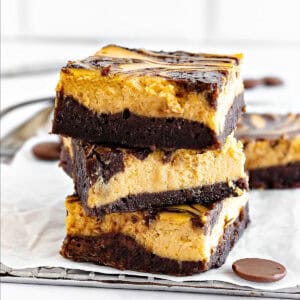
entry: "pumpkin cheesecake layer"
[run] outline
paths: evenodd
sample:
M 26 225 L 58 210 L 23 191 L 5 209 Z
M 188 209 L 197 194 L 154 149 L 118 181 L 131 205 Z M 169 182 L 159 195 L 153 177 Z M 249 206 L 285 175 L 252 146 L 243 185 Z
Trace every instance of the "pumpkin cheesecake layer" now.
M 196 150 L 180 149 L 172 151 L 141 149 L 115 148 L 86 144 L 80 141 L 69 138 L 63 138 L 62 167 L 73 177 L 76 190 L 86 210 L 87 214 L 100 216 L 107 213 L 122 211 L 132 211 L 155 207 L 167 206 L 176 204 L 203 203 L 211 203 L 232 196 L 237 196 L 247 189 L 247 176 L 244 171 L 244 165 L 245 159 L 241 144 L 230 135 L 222 149 L 201 152 Z
M 93 56 L 83 60 L 69 62 L 61 71 L 60 80 L 58 84 L 54 118 L 52 132 L 80 139 L 92 143 L 100 143 L 115 144 L 130 147 L 187 148 L 192 149 L 219 148 L 235 127 L 244 107 L 243 92 L 243 84 L 240 74 L 241 55 L 220 55 L 197 53 L 190 53 L 181 51 L 171 52 L 157 52 L 138 49 L 129 49 L 111 45 L 103 48 Z
M 240 121 L 236 133 L 237 138 L 243 142 L 246 159 L 245 169 L 249 171 L 249 179 L 250 187 L 255 188 L 283 188 L 300 187 L 300 114 L 287 114 L 283 115 L 275 114 L 259 114 L 253 113 L 251 114 L 245 114 Z
M 248 195 L 244 194 L 238 197 L 225 199 L 209 206 L 196 205 L 186 205 L 166 207 L 160 210 L 148 210 L 133 212 L 108 214 L 100 218 L 87 216 L 77 196 L 69 196 L 66 201 L 67 213 L 66 222 L 67 234 L 60 253 L 65 257 L 76 261 L 91 262 L 102 265 L 106 265 L 120 269 L 126 269 L 146 272 L 179 275 L 187 275 L 205 271 L 211 268 L 222 266 L 228 253 L 242 233 L 249 221 L 247 199 Z

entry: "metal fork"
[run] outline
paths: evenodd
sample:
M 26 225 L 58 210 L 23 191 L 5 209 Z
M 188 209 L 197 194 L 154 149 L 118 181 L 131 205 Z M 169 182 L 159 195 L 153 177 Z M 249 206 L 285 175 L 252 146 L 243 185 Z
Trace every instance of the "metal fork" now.
M 28 120 L 24 122 L 16 128 L 3 137 L 0 142 L 0 153 L 1 161 L 6 163 L 11 161 L 11 160 L 24 143 L 24 142 L 35 134 L 37 130 L 48 122 L 50 114 L 53 111 L 54 97 L 47 97 L 23 102 L 19 104 L 10 107 L 0 112 L 0 120 L 2 120 L 5 115 L 18 109 L 22 107 L 39 103 L 44 102 L 50 105 L 40 111 Z

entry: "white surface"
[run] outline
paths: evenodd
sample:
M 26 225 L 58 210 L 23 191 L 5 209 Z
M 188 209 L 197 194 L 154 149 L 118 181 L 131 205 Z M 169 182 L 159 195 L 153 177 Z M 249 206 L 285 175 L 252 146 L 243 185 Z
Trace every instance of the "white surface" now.
M 176 38 L 180 37 L 189 38 L 196 36 L 200 38 L 204 36 L 205 8 L 205 1 L 191 0 L 166 0 L 162 1 L 158 0 L 152 0 L 150 5 L 138 0 L 114 0 L 106 1 L 86 0 L 84 6 L 81 0 L 73 0 L 71 8 L 69 2 L 60 0 L 42 1 L 30 0 L 28 13 L 29 25 L 28 32 L 33 35 L 48 36 L 55 35 L 73 37 L 97 37 L 101 36 L 110 37 L 117 37 L 126 36 L 127 39 L 136 39 L 139 37 L 147 38 L 151 37 L 160 38 Z M 70 13 L 74 14 L 71 19 L 65 15 Z M 55 10 L 56 22 L 53 22 L 53 16 Z
M 246 40 L 266 42 L 273 41 L 277 43 L 288 41 L 294 42 L 299 40 L 299 35 L 296 28 L 300 27 L 300 21 L 298 16 L 299 8 L 299 1 L 291 0 L 248 0 L 250 1 L 230 0 L 223 1 L 221 0 L 217 0 L 214 7 L 216 11 L 214 20 L 215 28 L 216 28 L 214 38 L 225 40 L 227 39 L 234 40 Z
M 200 294 L 165 292 L 145 291 L 113 289 L 107 289 L 75 287 L 46 286 L 36 285 L 2 283 L 1 290 L 1 299 L 6 300 L 26 299 L 37 300 L 44 299 L 42 300 L 64 299 L 81 300 L 86 299 L 90 300 L 111 299 L 116 300 L 133 299 L 146 300 L 163 298 L 165 300 L 236 300 L 240 298 L 229 296 L 208 295 Z M 263 298 L 251 297 L 251 300 L 258 300 Z M 246 299 L 247 297 L 241 297 L 241 299 Z
M 12 164 L 2 166 L 1 179 L 1 198 L 2 202 L 1 213 L 1 243 L 2 251 L 1 262 L 7 266 L 18 269 L 43 266 L 50 267 L 61 267 L 112 274 L 120 274 L 139 275 L 142 274 L 130 271 L 119 271 L 115 269 L 86 263 L 78 263 L 62 258 L 58 253 L 65 234 L 65 209 L 63 203 L 66 195 L 72 194 L 73 187 L 71 181 L 57 165 L 57 163 L 40 161 L 34 158 L 31 152 L 32 145 L 42 140 L 49 140 L 48 136 L 42 136 L 29 140 L 24 147 L 17 155 Z M 154 277 L 179 281 L 193 281 L 216 280 L 263 289 L 276 289 L 292 287 L 300 284 L 300 253 L 298 249 L 300 238 L 300 188 L 292 191 L 254 191 L 250 193 L 250 209 L 252 222 L 239 242 L 229 255 L 225 264 L 221 268 L 200 274 L 184 277 L 145 274 Z M 285 265 L 288 271 L 287 276 L 279 282 L 265 284 L 248 282 L 236 276 L 231 269 L 232 262 L 243 257 L 257 257 L 273 259 Z

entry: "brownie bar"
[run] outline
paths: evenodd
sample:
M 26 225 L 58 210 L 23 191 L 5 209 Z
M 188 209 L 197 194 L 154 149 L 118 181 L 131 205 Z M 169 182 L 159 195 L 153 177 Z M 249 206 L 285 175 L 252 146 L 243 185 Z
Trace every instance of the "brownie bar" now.
M 248 190 L 248 179 L 244 169 L 244 163 L 245 159 L 241 144 L 236 142 L 234 138 L 230 136 L 223 149 L 206 152 L 201 152 L 193 150 L 180 149 L 166 152 L 161 150 L 116 148 L 93 145 L 69 138 L 63 138 L 63 154 L 64 162 L 61 164 L 69 175 L 74 179 L 75 188 L 88 214 L 98 216 L 108 213 L 123 211 L 132 211 L 172 205 L 197 203 L 204 204 L 212 203 L 231 196 L 237 196 Z
M 245 169 L 249 171 L 249 180 L 251 188 L 291 188 L 300 186 L 300 114 L 287 114 L 283 115 L 277 114 L 254 114 L 245 114 L 241 119 L 236 132 L 236 136 L 243 142 L 245 151 L 246 159 Z
M 119 232 L 118 221 L 119 214 L 112 214 L 110 222 L 115 221 L 113 232 L 101 232 L 101 225 L 96 225 L 103 222 L 103 228 L 109 228 L 107 219 L 96 221 L 89 229 L 89 220 L 82 221 L 80 216 L 77 220 L 68 220 L 69 216 L 73 217 L 77 213 L 83 213 L 77 209 L 73 212 L 69 205 L 67 223 L 67 234 L 61 250 L 61 255 L 69 259 L 80 262 L 91 262 L 97 264 L 109 266 L 119 269 L 123 269 L 152 273 L 159 273 L 180 276 L 184 276 L 202 272 L 219 267 L 224 263 L 228 254 L 244 231 L 249 221 L 248 204 L 242 201 L 233 209 L 232 203 L 227 205 L 228 211 L 235 211 L 232 214 L 233 220 L 228 220 L 228 225 L 219 220 L 227 219 L 226 214 L 222 214 L 225 202 L 231 200 L 225 200 L 223 205 L 219 203 L 204 212 L 196 205 L 194 209 L 182 205 L 182 211 L 176 211 L 162 212 L 163 216 L 158 214 L 149 223 L 145 213 L 125 213 L 127 221 L 119 221 L 127 229 L 131 219 L 133 228 L 139 228 L 138 230 L 133 229 L 132 232 L 137 232 L 135 236 L 125 232 Z M 175 228 L 180 232 L 178 237 L 168 232 L 162 233 L 166 243 L 170 240 L 171 244 L 176 243 L 177 247 L 172 246 L 166 251 L 164 256 L 157 254 L 159 243 L 163 243 L 161 236 L 154 244 L 152 250 L 147 249 L 147 242 L 138 241 L 139 234 L 147 235 L 147 231 L 150 237 L 152 230 L 169 230 L 173 233 Z M 87 233 L 80 234 L 82 229 L 75 229 L 81 220 L 88 231 L 98 227 L 92 236 Z M 212 238 L 217 244 L 210 249 L 208 245 Z M 191 240 L 180 239 L 180 234 L 190 236 Z M 185 253 L 175 254 L 176 248 L 180 248 Z M 215 229 L 220 226 L 226 226 L 217 233 Z M 206 224 L 201 216 L 203 212 L 207 218 Z M 196 238 L 196 251 L 191 245 Z M 213 238 L 214 234 L 220 238 Z M 205 251 L 209 257 L 204 256 Z M 141 214 L 143 219 L 138 219 Z
M 240 56 L 230 56 L 199 54 L 193 54 L 185 52 L 154 52 L 142 50 L 130 49 L 114 46 L 107 46 L 88 59 L 70 63 L 62 69 L 60 81 L 57 88 L 57 94 L 52 132 L 93 143 L 122 145 L 128 147 L 143 147 L 200 149 L 215 148 L 220 148 L 235 127 L 238 119 L 244 109 L 243 90 L 243 84 L 239 74 Z

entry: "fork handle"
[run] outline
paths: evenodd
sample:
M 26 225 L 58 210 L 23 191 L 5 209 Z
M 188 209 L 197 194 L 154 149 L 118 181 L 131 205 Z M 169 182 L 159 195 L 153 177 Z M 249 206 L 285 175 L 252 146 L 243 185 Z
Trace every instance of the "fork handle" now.
M 0 120 L 6 115 L 10 112 L 14 110 L 28 105 L 40 103 L 45 102 L 54 103 L 55 99 L 55 97 L 53 96 L 51 97 L 47 97 L 34 99 L 27 101 L 22 102 L 8 107 L 0 112 Z

